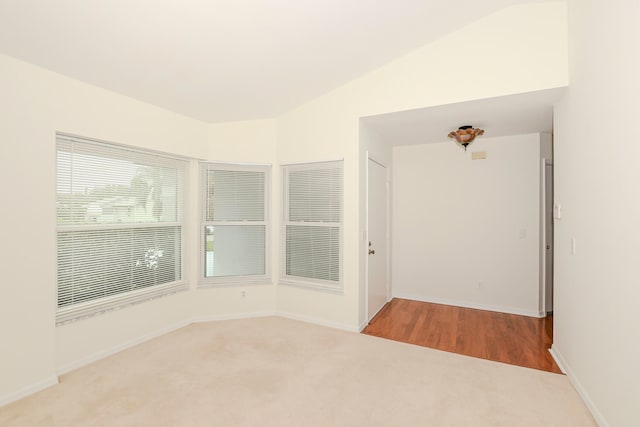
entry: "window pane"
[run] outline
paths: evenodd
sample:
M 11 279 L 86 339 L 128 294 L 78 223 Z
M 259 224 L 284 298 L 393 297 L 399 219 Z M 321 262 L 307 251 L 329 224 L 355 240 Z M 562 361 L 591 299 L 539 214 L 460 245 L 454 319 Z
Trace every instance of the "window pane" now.
M 206 221 L 265 221 L 265 173 L 261 171 L 217 170 L 208 170 L 207 177 L 207 204 Z
M 340 260 L 339 256 L 340 246 L 340 231 L 338 227 L 332 227 L 296 225 L 287 225 L 286 230 L 286 275 L 333 281 L 339 282 L 340 278 Z
M 181 278 L 181 227 L 162 227 L 58 232 L 58 308 L 85 301 L 93 300 L 125 292 L 176 281 Z
M 70 320 L 182 289 L 181 223 L 183 180 L 187 162 L 159 154 L 58 134 L 56 140 L 57 276 L 58 304 L 57 321 Z
M 313 169 L 291 170 L 288 175 L 288 215 L 290 221 L 325 222 L 341 222 L 342 184 L 342 168 L 338 167 Z
M 266 230 L 264 225 L 217 225 L 205 227 L 205 277 L 239 276 L 250 275 L 265 275 L 265 257 L 266 253 L 265 240 Z
M 80 150 L 75 143 L 73 151 L 63 143 L 57 153 L 57 217 L 59 225 L 170 222 L 178 222 L 178 208 L 179 172 L 175 166 L 151 165 L 144 161 L 141 156 L 132 155 L 131 159 L 123 158 L 107 148 L 88 150 Z

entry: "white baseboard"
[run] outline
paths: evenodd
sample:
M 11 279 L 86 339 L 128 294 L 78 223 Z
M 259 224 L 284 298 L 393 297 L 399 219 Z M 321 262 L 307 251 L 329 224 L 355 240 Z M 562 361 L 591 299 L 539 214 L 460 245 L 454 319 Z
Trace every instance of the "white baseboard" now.
M 191 319 L 191 323 L 197 323 L 218 321 L 229 320 L 246 319 L 251 318 L 257 318 L 273 316 L 277 316 L 277 312 L 273 311 L 262 311 L 258 312 L 254 312 L 240 313 L 217 315 L 213 315 L 197 316 Z
M 516 308 L 483 304 L 470 302 L 447 299 L 418 296 L 403 294 L 394 294 L 394 297 L 399 298 L 431 303 L 483 310 L 511 314 L 519 315 L 538 318 L 545 317 L 541 313 L 536 310 L 528 310 Z
M 601 427 L 609 427 L 610 425 L 588 395 L 586 391 L 571 369 L 565 358 L 562 355 L 555 345 L 552 345 L 552 347 L 549 351 L 563 373 L 565 373 L 580 396 L 598 425 Z
M 366 321 L 361 324 L 360 324 L 358 332 L 362 332 L 368 325 L 370 323 Z
M 297 314 L 279 311 L 262 311 L 255 312 L 194 317 L 131 340 L 81 359 L 67 364 L 57 369 L 58 375 L 64 374 L 149 340 L 163 335 L 193 323 L 274 316 L 290 319 L 351 332 L 361 332 L 367 325 L 367 321 L 358 326 L 348 325 Z M 550 353 L 562 371 L 569 379 L 600 427 L 609 427 L 608 423 L 588 395 L 585 390 L 556 346 L 551 346 Z M 434 298 L 428 298 L 405 295 L 394 295 L 401 298 L 433 303 L 451 305 L 534 317 L 538 317 L 538 313 L 522 310 Z M 0 407 L 16 401 L 54 385 L 58 384 L 58 376 L 54 375 L 39 382 L 12 393 L 0 397 Z
M 103 350 L 56 368 L 57 375 L 62 375 L 147 341 L 153 339 L 194 323 L 241 319 L 275 316 L 301 321 L 318 325 L 353 332 L 361 332 L 357 326 L 347 325 L 291 313 L 275 311 L 254 312 L 219 315 L 198 316 L 175 323 L 171 325 Z M 26 397 L 51 386 L 58 384 L 58 376 L 54 375 L 32 385 L 12 393 L 0 397 L 0 407 Z
M 50 387 L 58 384 L 58 378 L 55 374 L 39 382 L 26 387 L 17 391 L 0 397 L 0 407 L 11 403 L 26 397 L 30 395 Z
M 347 325 L 333 322 L 325 321 L 325 320 L 283 311 L 261 311 L 257 312 L 242 313 L 223 315 L 212 315 L 196 317 L 191 320 L 195 323 L 200 322 L 219 321 L 241 319 L 267 317 L 271 316 L 284 318 L 301 321 L 317 325 L 353 332 L 360 332 L 366 324 L 360 329 L 356 326 Z
M 562 373 L 566 375 L 567 373 L 567 369 L 566 362 L 563 357 L 559 354 L 558 353 L 552 343 L 552 347 L 548 350 L 554 360 L 562 372 Z
M 65 364 L 57 369 L 58 375 L 62 375 L 69 372 L 109 356 L 149 340 L 163 335 L 188 325 L 192 322 L 189 320 L 185 320 L 144 335 L 127 341 L 110 348 L 102 350 L 91 355 L 70 363 Z
M 62 375 L 79 368 L 144 342 L 163 335 L 186 326 L 192 323 L 196 323 L 239 319 L 256 318 L 272 316 L 278 316 L 291 319 L 347 331 L 359 332 L 358 328 L 347 325 L 329 322 L 319 319 L 289 313 L 274 311 L 261 311 L 259 312 L 237 313 L 232 314 L 199 316 L 179 322 L 169 326 L 130 340 L 107 349 L 98 352 L 73 362 L 65 364 L 57 369 L 58 375 Z
M 315 318 L 281 311 L 278 311 L 274 314 L 281 317 L 313 324 L 351 332 L 360 332 L 357 326 L 348 325 L 344 324 L 331 322 L 320 319 Z

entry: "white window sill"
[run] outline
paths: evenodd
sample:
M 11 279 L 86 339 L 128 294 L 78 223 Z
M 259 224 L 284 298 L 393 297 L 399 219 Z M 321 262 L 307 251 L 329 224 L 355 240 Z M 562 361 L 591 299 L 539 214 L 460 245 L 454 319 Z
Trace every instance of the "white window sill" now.
M 185 280 L 173 283 L 146 288 L 130 292 L 115 295 L 97 300 L 89 301 L 58 309 L 56 313 L 56 326 L 62 325 L 86 318 L 91 317 L 113 311 L 132 305 L 184 291 L 189 289 L 189 285 Z
M 197 285 L 198 289 L 216 288 L 225 287 L 235 287 L 253 285 L 273 285 L 273 282 L 270 276 L 262 276 L 253 278 L 244 276 L 242 277 L 221 277 L 213 279 L 212 278 L 204 279 L 200 279 Z
M 342 282 L 330 282 L 332 283 L 321 282 L 307 281 L 302 279 L 300 280 L 289 278 L 281 278 L 278 284 L 289 286 L 298 287 L 316 290 L 340 295 L 344 294 L 344 290 Z

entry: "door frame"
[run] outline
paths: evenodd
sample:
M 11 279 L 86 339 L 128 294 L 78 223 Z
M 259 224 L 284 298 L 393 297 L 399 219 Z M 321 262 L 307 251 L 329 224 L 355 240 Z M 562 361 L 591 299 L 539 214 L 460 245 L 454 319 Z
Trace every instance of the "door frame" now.
M 367 325 L 371 319 L 369 316 L 369 259 L 368 253 L 369 229 L 369 180 L 370 175 L 369 170 L 369 161 L 372 161 L 385 168 L 386 174 L 386 234 L 385 238 L 386 248 L 386 303 L 391 300 L 391 216 L 391 205 L 390 207 L 391 190 L 390 167 L 373 156 L 367 150 L 366 155 L 366 186 L 365 209 L 365 225 L 366 235 L 364 247 L 367 252 L 365 255 L 365 293 L 364 297 L 365 309 L 365 321 Z
M 540 317 L 546 317 L 548 310 L 546 302 L 547 298 L 547 272 L 550 267 L 553 272 L 553 260 L 555 257 L 552 258 L 551 265 L 547 265 L 547 258 L 546 247 L 548 243 L 554 251 L 554 243 L 552 238 L 551 242 L 547 242 L 546 234 L 547 228 L 546 212 L 547 206 L 547 192 L 546 187 L 547 181 L 546 168 L 550 165 L 553 174 L 553 160 L 542 157 L 541 162 L 541 186 L 540 209 L 541 220 L 540 253 L 540 294 L 539 313 Z M 553 206 L 553 198 L 550 205 Z M 552 188 L 552 196 L 553 194 L 553 186 Z M 551 220 L 553 222 L 553 215 Z

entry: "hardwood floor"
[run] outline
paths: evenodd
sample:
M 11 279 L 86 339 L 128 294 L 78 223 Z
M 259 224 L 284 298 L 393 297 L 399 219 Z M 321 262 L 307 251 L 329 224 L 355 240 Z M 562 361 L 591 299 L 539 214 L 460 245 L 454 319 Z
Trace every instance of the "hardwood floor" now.
M 548 351 L 552 342 L 552 316 L 543 319 L 465 308 L 400 299 L 395 298 L 384 306 L 363 331 L 366 334 L 465 355 L 557 373 L 562 373 Z

